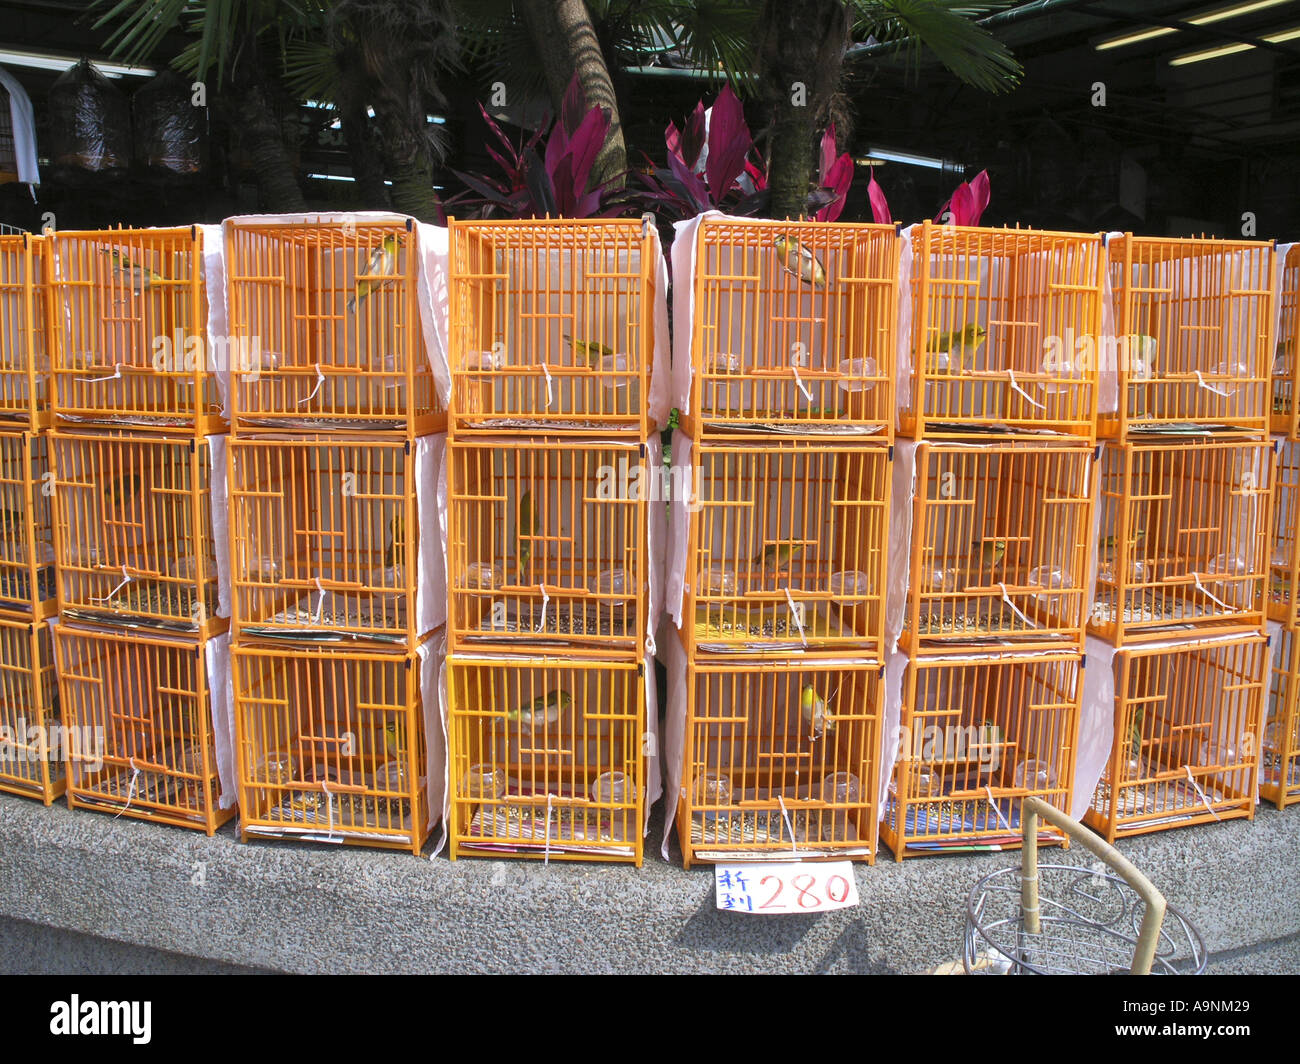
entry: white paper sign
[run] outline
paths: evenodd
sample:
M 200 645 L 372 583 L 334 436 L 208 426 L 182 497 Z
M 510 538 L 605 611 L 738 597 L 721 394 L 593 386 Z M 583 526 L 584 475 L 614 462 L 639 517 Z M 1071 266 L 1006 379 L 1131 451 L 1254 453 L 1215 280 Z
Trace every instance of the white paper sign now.
M 852 863 L 848 861 L 833 862 L 797 862 L 715 865 L 716 906 L 720 910 L 758 914 L 814 913 L 855 906 L 859 899 Z

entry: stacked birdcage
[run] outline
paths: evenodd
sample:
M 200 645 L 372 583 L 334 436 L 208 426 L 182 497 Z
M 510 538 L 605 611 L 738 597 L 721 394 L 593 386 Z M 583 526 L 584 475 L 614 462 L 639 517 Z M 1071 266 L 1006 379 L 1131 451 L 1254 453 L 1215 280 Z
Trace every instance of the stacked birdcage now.
M 447 480 L 449 662 L 447 719 L 451 785 L 450 855 L 495 855 L 642 862 L 645 815 L 655 797 L 653 715 L 647 716 L 652 605 L 659 574 L 651 546 L 650 515 L 660 496 L 660 444 L 647 408 L 657 329 L 666 312 L 661 252 L 655 228 L 644 220 L 577 221 L 549 220 L 450 222 L 450 369 L 452 385 Z
M 1269 569 L 1275 446 L 1269 438 L 1275 308 L 1273 248 L 1269 244 L 1205 239 L 1164 239 L 1115 234 L 1107 242 L 1115 335 L 1102 345 L 1115 382 L 1099 416 L 1102 450 L 1095 596 L 1088 621 L 1089 703 L 1104 719 L 1111 743 L 1085 820 L 1109 838 L 1198 822 L 1253 816 L 1268 677 L 1265 619 L 1272 607 Z
M 242 836 L 355 844 L 420 852 L 442 814 L 445 762 L 437 699 L 445 607 L 438 499 L 446 412 L 435 380 L 428 261 L 439 234 L 402 216 L 361 214 L 307 218 L 241 217 L 223 223 L 229 343 L 240 359 L 232 368 L 229 505 L 234 733 Z
M 911 855 L 1019 846 L 1021 801 L 1030 794 L 1067 809 L 1075 772 L 1095 502 L 1095 422 L 1099 374 L 1093 352 L 1102 321 L 1103 245 L 1096 235 L 942 226 L 927 222 L 905 233 L 911 267 L 910 332 L 901 345 L 899 412 L 900 441 L 895 475 L 889 615 L 901 636 L 888 673 L 900 686 L 899 742 L 881 826 L 882 837 L 899 860 Z
M 48 805 L 66 789 L 66 763 L 49 620 L 57 608 L 48 449 L 48 382 L 50 373 L 45 271 L 48 243 L 41 237 L 21 233 L 0 235 L 0 790 L 39 798 Z
M 1273 507 L 1273 521 L 1265 604 L 1273 654 L 1273 664 L 1260 755 L 1260 794 L 1281 808 L 1300 801 L 1300 637 L 1300 487 L 1300 437 L 1288 439 L 1276 438 L 1276 474 Z
M 667 565 L 668 608 L 679 629 L 667 633 L 669 735 L 681 735 L 680 748 L 669 749 L 669 826 L 675 820 L 683 861 L 875 859 L 886 646 L 885 589 L 893 448 L 893 397 L 900 265 L 898 233 L 892 226 L 703 218 L 680 231 L 672 251 L 678 299 L 675 369 L 680 426 L 671 443 L 673 506 Z
M 59 614 L 55 640 L 70 805 L 213 832 L 233 815 L 234 780 L 219 778 L 216 752 L 225 718 L 229 613 L 221 565 L 226 441 L 221 404 L 222 367 L 213 362 L 208 324 L 208 286 L 221 284 L 209 261 L 213 234 L 198 227 L 65 232 L 46 237 L 52 426 L 48 442 L 50 475 L 45 488 L 53 503 L 53 550 Z

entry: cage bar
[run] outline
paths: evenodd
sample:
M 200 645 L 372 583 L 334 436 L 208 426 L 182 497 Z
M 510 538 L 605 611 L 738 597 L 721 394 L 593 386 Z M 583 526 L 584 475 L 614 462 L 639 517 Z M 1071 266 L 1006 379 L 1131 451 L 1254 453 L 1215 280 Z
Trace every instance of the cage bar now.
M 48 339 L 47 241 L 41 237 L 28 234 L 0 234 L 0 419 L 37 430 L 50 424 L 50 353 Z
M 84 739 L 70 759 L 67 792 L 70 808 L 84 808 L 205 831 L 210 836 L 234 815 L 234 809 L 219 810 L 217 768 L 205 644 L 202 640 L 59 624 L 55 632 L 63 723 Z
M 1117 338 L 1118 412 L 1100 417 L 1099 435 L 1126 440 L 1133 434 L 1184 430 L 1190 426 L 1253 434 L 1267 433 L 1270 419 L 1270 367 L 1274 360 L 1274 258 L 1272 244 L 1258 242 L 1140 237 L 1127 234 L 1110 240 L 1108 253 Z
M 411 220 L 314 221 L 286 224 L 253 219 L 225 222 L 226 272 L 231 334 L 240 347 L 241 362 L 232 377 L 234 431 L 294 427 L 396 432 L 411 438 L 443 430 L 447 419 L 436 390 L 420 315 L 420 248 Z
M 1270 647 L 1272 662 L 1267 712 L 1262 740 L 1259 790 L 1261 796 L 1281 809 L 1300 801 L 1300 640 L 1297 627 L 1287 625 L 1275 634 Z
M 1292 440 L 1275 440 L 1276 476 L 1273 501 L 1273 530 L 1267 586 L 1267 612 L 1269 617 L 1292 627 L 1300 625 L 1300 442 Z
M 893 434 L 899 260 L 899 243 L 894 226 L 707 218 L 701 221 L 696 245 L 690 412 L 682 417 L 683 429 L 696 440 L 762 428 L 772 432 L 874 435 L 888 443 Z
M 1081 655 L 1072 652 L 912 659 L 905 677 L 898 756 L 880 834 L 897 859 L 930 853 L 1016 848 L 1021 844 L 1021 799 L 1032 794 L 1061 809 L 1069 808 L 1076 760 L 1081 692 Z M 1040 831 L 1039 843 L 1064 841 L 1062 835 L 1045 825 Z
M 1300 243 L 1291 247 L 1283 265 L 1278 296 L 1279 307 L 1278 326 L 1271 368 L 1271 431 L 1300 441 L 1300 407 L 1295 400 L 1300 388 L 1300 366 L 1297 362 L 1297 349 L 1300 345 Z
M 1266 441 L 1201 440 L 1193 447 L 1171 441 L 1104 445 L 1101 460 L 1101 510 L 1096 592 L 1088 630 L 1116 646 L 1171 637 L 1171 632 L 1195 630 L 1197 634 L 1261 632 L 1264 618 L 1264 590 L 1270 546 L 1274 469 L 1272 445 Z
M 66 790 L 66 765 L 74 740 L 61 719 L 52 636 L 46 621 L 0 620 L 0 791 L 36 798 L 49 805 Z
M 239 437 L 232 440 L 229 488 L 233 624 L 236 635 L 366 639 L 414 646 L 425 633 L 417 595 L 424 552 L 432 548 L 424 539 L 438 534 L 436 528 L 421 527 L 416 495 L 416 453 L 411 440 L 323 433 L 289 437 Z
M 52 515 L 47 436 L 43 433 L 0 431 L 0 614 L 26 619 L 39 619 L 53 615 L 57 607 Z
M 925 222 L 913 233 L 912 326 L 910 393 L 901 405 L 899 432 L 917 438 L 961 437 L 994 429 L 1010 434 L 1052 432 L 1094 440 L 1099 387 L 1096 342 L 1101 333 L 1104 274 L 1103 248 L 1100 236 L 1028 230 L 966 228 Z
M 462 222 L 450 219 L 450 352 L 454 435 L 530 427 L 556 433 L 621 432 L 643 440 L 652 426 L 647 413 L 649 373 L 653 355 L 658 245 L 646 221 L 545 219 Z
M 124 229 L 59 233 L 48 238 L 52 257 L 50 289 L 54 378 L 54 415 L 59 424 L 129 424 L 146 431 L 192 428 L 201 434 L 224 431 L 217 371 L 226 352 L 208 351 L 206 286 L 203 274 L 203 237 L 198 226 L 169 229 Z
M 650 467 L 642 444 L 592 443 L 502 437 L 494 440 L 457 440 L 448 444 L 448 580 L 450 592 L 449 648 L 453 654 L 497 644 L 515 651 L 521 642 L 566 644 L 565 656 L 637 651 L 646 637 L 648 595 L 647 501 L 663 505 L 658 482 L 664 471 Z
M 283 838 L 363 845 L 420 852 L 440 811 L 430 811 L 426 787 L 427 774 L 425 721 L 420 686 L 420 660 L 415 653 L 372 649 L 236 645 L 233 654 L 235 721 L 242 838 Z
M 450 857 L 508 855 L 548 859 L 587 859 L 641 863 L 646 785 L 646 719 L 644 667 L 634 661 L 577 659 L 568 657 L 488 659 L 452 655 L 448 660 L 448 737 L 451 790 Z
M 1082 649 L 1094 521 L 1092 448 L 1066 443 L 960 445 L 922 442 L 917 447 L 913 510 L 911 576 L 901 644 L 916 653 L 949 650 L 957 644 L 996 641 L 1034 644 L 1036 648 Z
M 1213 821 L 1254 816 L 1268 661 L 1267 641 L 1261 634 L 1156 648 L 1135 647 L 1118 652 L 1114 660 L 1115 682 L 1114 740 L 1108 764 L 1083 821 L 1112 843 L 1118 837 Z
M 684 642 L 688 651 L 759 656 L 782 650 L 817 655 L 842 655 L 849 647 L 864 658 L 883 662 L 885 577 L 892 461 L 891 449 L 883 444 L 828 444 L 773 440 L 760 446 L 715 442 L 697 443 L 691 453 L 692 496 L 699 510 L 689 516 Z
M 207 636 L 224 630 L 229 622 L 219 616 L 218 572 L 211 514 L 212 452 L 207 440 L 120 432 L 77 433 L 57 431 L 50 436 L 54 492 L 54 522 L 60 613 L 66 618 L 101 623 L 144 624 Z

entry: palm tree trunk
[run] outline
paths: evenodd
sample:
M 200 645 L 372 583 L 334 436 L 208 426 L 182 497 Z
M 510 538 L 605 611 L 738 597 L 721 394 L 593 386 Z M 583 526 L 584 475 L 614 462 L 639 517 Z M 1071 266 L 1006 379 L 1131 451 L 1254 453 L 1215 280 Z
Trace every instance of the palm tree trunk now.
M 759 71 L 761 91 L 771 113 L 769 153 L 769 186 L 771 190 L 770 215 L 775 218 L 804 218 L 815 153 L 815 137 L 837 87 L 851 28 L 849 14 L 842 0 L 764 0 L 759 19 Z
M 379 145 L 371 127 L 364 106 L 356 103 L 350 95 L 342 93 L 339 101 L 340 119 L 359 199 L 364 208 L 381 210 L 388 209 L 389 197 L 380 160 Z
M 296 213 L 306 211 L 306 202 L 297 180 L 296 171 L 282 136 L 270 93 L 262 75 L 263 66 L 255 37 L 249 33 L 242 42 L 231 65 L 228 84 L 235 126 L 257 178 L 263 209 L 273 213 Z
M 375 105 L 378 139 L 385 170 L 392 182 L 391 197 L 394 209 L 424 222 L 437 223 L 441 214 L 438 196 L 433 187 L 433 165 L 427 145 L 421 140 L 425 118 L 421 108 L 418 114 L 408 115 L 405 111 L 391 112 L 381 99 L 376 99 Z
M 627 155 L 614 87 L 585 0 L 529 0 L 516 8 L 522 15 L 541 59 L 553 107 L 558 115 L 566 91 L 574 75 L 578 76 L 588 105 L 604 108 L 610 116 L 610 128 L 593 168 L 592 182 L 599 183 L 618 178 L 627 170 Z

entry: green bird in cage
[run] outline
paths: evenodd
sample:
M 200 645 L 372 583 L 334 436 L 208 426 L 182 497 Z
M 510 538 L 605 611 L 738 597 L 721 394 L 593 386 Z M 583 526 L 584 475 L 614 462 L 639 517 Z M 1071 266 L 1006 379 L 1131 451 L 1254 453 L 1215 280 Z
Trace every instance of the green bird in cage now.
M 1002 538 L 981 543 L 977 540 L 972 543 L 978 550 L 979 563 L 981 571 L 991 571 L 1001 563 L 1007 550 L 1007 541 Z
M 151 288 L 153 284 L 166 280 L 163 276 L 147 267 L 135 263 L 118 249 L 103 249 L 103 252 L 110 264 L 112 275 L 125 285 L 129 285 L 134 295 L 139 295 Z
M 929 364 L 930 372 L 939 374 L 972 371 L 975 367 L 975 360 L 978 349 L 986 340 L 986 330 L 977 323 L 967 325 L 960 329 L 940 334 L 927 344 L 926 351 L 930 355 Z
M 353 296 L 349 298 L 347 305 L 348 313 L 355 313 L 358 304 L 366 299 L 372 291 L 390 282 L 378 278 L 391 275 L 395 275 L 398 249 L 398 238 L 391 234 L 384 237 L 380 246 L 371 253 L 363 270 L 359 273 Z
M 399 511 L 390 522 L 388 543 L 385 550 L 384 559 L 385 566 L 390 569 L 394 569 L 403 563 L 405 552 L 405 533 L 404 516 Z
M 595 341 L 576 339 L 565 333 L 564 338 L 571 345 L 575 355 L 586 359 L 589 365 L 594 368 L 599 364 L 602 358 L 612 358 L 615 354 L 614 349 Z
M 817 288 L 825 288 L 827 283 L 827 273 L 822 263 L 812 251 L 803 245 L 796 238 L 779 235 L 774 237 L 772 243 L 780 263 L 785 270 L 805 283 Z
M 1112 534 L 1102 538 L 1100 545 L 1100 549 L 1103 555 L 1112 558 L 1118 541 L 1117 535 Z M 1131 536 L 1128 541 L 1130 547 L 1135 546 L 1145 538 L 1145 529 L 1138 529 Z
M 526 489 L 519 498 L 516 531 L 517 547 L 516 551 L 518 581 L 523 584 L 531 560 L 532 546 L 532 537 L 538 535 L 540 530 L 530 491 Z
M 384 730 L 384 737 L 385 749 L 389 758 L 397 759 L 406 748 L 404 722 L 396 719 L 386 724 Z
M 562 711 L 571 708 L 572 698 L 568 692 L 557 689 L 537 697 L 529 705 L 522 705 L 508 712 L 505 718 L 510 722 L 518 722 L 529 727 L 535 727 L 542 724 L 555 722 Z
M 827 700 L 821 698 L 811 684 L 805 684 L 801 693 L 801 717 L 810 730 L 809 737 L 813 742 L 835 731 L 836 721 L 830 714 Z
M 780 543 L 770 545 L 753 558 L 753 564 L 763 572 L 777 574 L 785 571 L 794 557 L 803 551 L 803 544 Z

